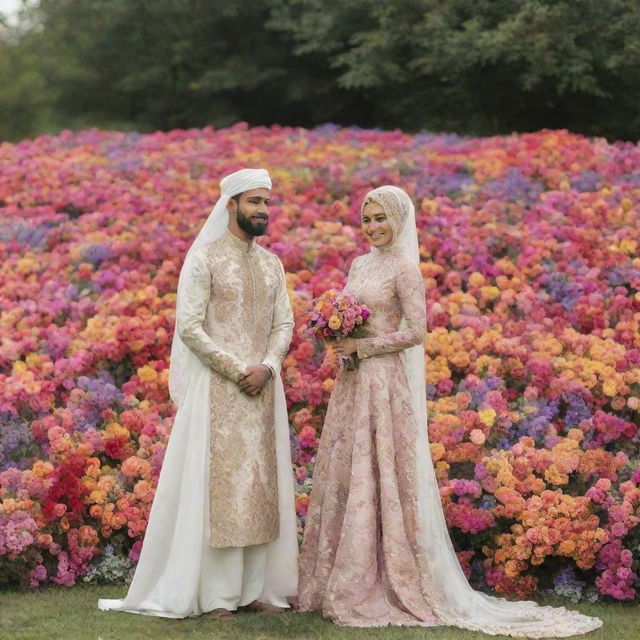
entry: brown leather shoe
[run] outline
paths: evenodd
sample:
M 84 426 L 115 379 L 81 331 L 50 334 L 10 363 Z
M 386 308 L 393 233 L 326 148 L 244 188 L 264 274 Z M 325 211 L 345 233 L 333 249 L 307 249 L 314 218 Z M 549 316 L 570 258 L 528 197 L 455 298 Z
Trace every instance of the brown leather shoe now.
M 286 611 L 286 609 L 282 607 L 279 607 L 261 602 L 256 600 L 249 604 L 238 608 L 243 611 L 247 611 L 257 613 L 263 613 L 272 614 L 281 613 Z
M 210 611 L 210 616 L 215 620 L 226 621 L 230 620 L 234 620 L 234 616 L 232 612 L 226 609 L 222 608 L 218 608 Z

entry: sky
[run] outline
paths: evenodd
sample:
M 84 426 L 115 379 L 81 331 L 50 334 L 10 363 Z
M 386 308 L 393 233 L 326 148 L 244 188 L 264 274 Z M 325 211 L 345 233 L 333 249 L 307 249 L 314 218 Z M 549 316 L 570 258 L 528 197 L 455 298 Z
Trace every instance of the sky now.
M 20 0 L 0 0 L 0 12 L 4 13 L 5 15 L 13 13 L 20 5 Z

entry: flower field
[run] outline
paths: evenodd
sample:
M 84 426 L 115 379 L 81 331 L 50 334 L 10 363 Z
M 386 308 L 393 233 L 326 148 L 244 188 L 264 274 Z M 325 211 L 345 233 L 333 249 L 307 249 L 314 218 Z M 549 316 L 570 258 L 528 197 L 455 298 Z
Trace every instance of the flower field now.
M 336 365 L 306 331 L 304 314 L 313 298 L 344 283 L 349 262 L 366 247 L 358 231 L 358 202 L 369 188 L 390 183 L 405 187 L 417 204 L 428 311 L 426 380 L 431 445 L 447 520 L 463 566 L 475 585 L 524 598 L 549 588 L 574 600 L 635 599 L 640 589 L 640 149 L 635 145 L 587 139 L 558 130 L 485 140 L 323 127 L 314 130 L 236 126 L 225 130 L 204 129 L 144 135 L 90 130 L 0 146 L 0 581 L 30 587 L 48 583 L 107 582 L 127 577 L 137 559 L 175 410 L 168 397 L 167 382 L 177 278 L 187 247 L 217 198 L 219 177 L 242 166 L 266 166 L 275 182 L 270 235 L 260 241 L 280 256 L 286 269 L 297 329 L 283 371 L 290 414 L 298 513 L 303 527 L 319 435 Z

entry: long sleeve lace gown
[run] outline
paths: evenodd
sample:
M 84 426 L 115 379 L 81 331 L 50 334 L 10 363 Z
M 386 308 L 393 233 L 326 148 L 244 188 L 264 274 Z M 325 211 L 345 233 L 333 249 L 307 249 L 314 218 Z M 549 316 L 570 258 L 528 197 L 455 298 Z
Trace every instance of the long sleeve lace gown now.
M 397 249 L 382 247 L 355 259 L 344 290 L 371 309 L 365 338 L 357 340 L 358 370 L 340 370 L 328 407 L 315 467 L 313 489 L 307 517 L 300 563 L 299 606 L 301 610 L 321 610 L 326 618 L 345 626 L 367 627 L 390 625 L 453 625 L 489 633 L 528 637 L 562 637 L 587 632 L 600 626 L 602 621 L 562 608 L 541 607 L 531 602 L 510 602 L 473 591 L 464 578 L 448 536 L 439 499 L 432 513 L 425 512 L 416 487 L 431 481 L 437 490 L 428 451 L 420 451 L 418 425 L 403 359 L 403 351 L 423 342 L 426 327 L 424 285 L 419 268 Z M 441 526 L 439 537 L 429 535 L 432 526 Z M 420 465 L 427 465 L 431 475 L 422 477 Z

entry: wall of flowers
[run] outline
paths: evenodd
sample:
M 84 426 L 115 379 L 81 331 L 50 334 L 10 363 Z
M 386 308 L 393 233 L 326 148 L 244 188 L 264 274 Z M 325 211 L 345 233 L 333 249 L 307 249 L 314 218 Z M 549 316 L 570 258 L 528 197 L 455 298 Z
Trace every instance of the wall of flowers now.
M 557 131 L 480 139 L 337 128 L 250 128 L 240 124 L 226 130 L 181 130 L 146 135 L 90 130 L 0 146 L 0 583 L 31 588 L 50 583 L 109 582 L 128 578 L 137 560 L 175 411 L 168 396 L 167 381 L 177 278 L 187 247 L 217 198 L 219 177 L 244 165 L 269 168 L 275 185 L 270 235 L 261 241 L 283 259 L 296 318 L 294 341 L 282 370 L 289 407 L 299 523 L 302 530 L 313 478 L 313 460 L 337 365 L 305 330 L 305 313 L 315 296 L 343 285 L 350 260 L 366 248 L 358 229 L 358 202 L 373 185 L 398 184 L 416 201 L 429 324 L 425 378 L 431 447 L 448 524 L 463 567 L 475 586 L 523 598 L 550 590 L 576 600 L 635 599 L 640 583 L 640 148 L 627 142 L 614 144 Z

